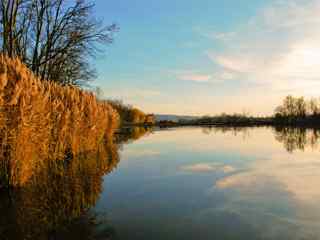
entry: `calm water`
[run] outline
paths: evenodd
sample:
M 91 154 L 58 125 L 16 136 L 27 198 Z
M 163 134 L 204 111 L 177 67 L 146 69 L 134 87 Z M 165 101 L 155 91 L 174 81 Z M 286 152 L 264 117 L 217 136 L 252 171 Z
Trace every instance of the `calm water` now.
M 118 143 L 98 152 L 82 154 L 59 163 L 51 163 L 41 169 L 40 173 L 34 174 L 18 189 L 3 192 L 0 202 L 0 239 L 126 239 L 130 240 L 155 239 L 279 239 L 320 239 L 320 149 L 318 145 L 318 130 L 255 128 L 233 129 L 210 128 L 181 128 L 148 132 L 135 130 L 127 136 L 123 135 Z

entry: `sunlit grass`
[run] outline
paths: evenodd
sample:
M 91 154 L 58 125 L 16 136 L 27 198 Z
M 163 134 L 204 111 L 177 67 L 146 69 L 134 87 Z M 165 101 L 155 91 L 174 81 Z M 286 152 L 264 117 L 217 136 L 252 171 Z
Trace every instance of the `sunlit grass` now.
M 93 93 L 70 86 L 62 86 L 53 82 L 43 81 L 33 75 L 29 69 L 17 59 L 10 59 L 5 56 L 0 56 L 0 155 L 1 169 L 7 169 L 1 173 L 0 185 L 22 185 L 27 182 L 31 175 L 36 173 L 46 159 L 64 159 L 66 152 L 77 155 L 85 151 L 94 151 L 102 141 L 111 141 L 111 136 L 119 121 L 119 114 L 107 103 L 98 101 Z

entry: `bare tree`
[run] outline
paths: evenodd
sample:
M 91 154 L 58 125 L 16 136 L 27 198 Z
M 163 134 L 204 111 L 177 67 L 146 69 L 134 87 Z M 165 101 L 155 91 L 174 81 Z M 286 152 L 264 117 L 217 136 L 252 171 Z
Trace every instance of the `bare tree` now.
M 1 25 L 0 29 L 1 51 L 11 57 L 19 56 L 24 63 L 37 75 L 43 79 L 55 81 L 64 84 L 80 85 L 90 80 L 94 75 L 94 71 L 88 63 L 88 59 L 96 55 L 99 46 L 112 43 L 113 37 L 113 33 L 119 28 L 114 24 L 105 27 L 93 17 L 92 11 L 94 7 L 94 3 L 88 3 L 84 0 L 76 0 L 72 3 L 66 0 L 2 0 L 0 7 L 0 21 Z

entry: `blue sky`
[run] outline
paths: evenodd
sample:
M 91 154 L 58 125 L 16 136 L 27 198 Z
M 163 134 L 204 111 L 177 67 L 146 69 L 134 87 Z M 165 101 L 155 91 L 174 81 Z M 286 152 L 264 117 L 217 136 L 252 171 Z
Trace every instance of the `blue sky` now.
M 249 112 L 255 114 L 270 114 L 283 97 L 288 94 L 311 96 L 316 95 L 315 89 L 318 85 L 317 74 L 320 69 L 316 60 L 320 54 L 320 37 L 318 13 L 320 6 L 319 0 L 236 0 L 160 0 L 96 0 L 95 15 L 106 23 L 117 23 L 121 30 L 116 34 L 114 43 L 106 48 L 106 53 L 93 61 L 98 71 L 98 80 L 94 83 L 102 88 L 106 98 L 120 99 L 136 106 L 147 112 L 198 115 L 226 112 Z

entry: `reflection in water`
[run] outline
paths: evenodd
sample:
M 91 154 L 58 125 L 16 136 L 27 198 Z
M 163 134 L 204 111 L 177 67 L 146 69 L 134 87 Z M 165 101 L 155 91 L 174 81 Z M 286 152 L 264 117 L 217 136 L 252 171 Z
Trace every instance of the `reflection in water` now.
M 88 127 L 78 131 L 65 132 L 61 131 L 48 136 L 44 129 L 30 126 L 17 128 L 7 125 L 0 130 L 1 147 L 0 152 L 0 185 L 2 189 L 0 193 L 0 239 L 111 239 L 121 231 L 124 235 L 129 222 L 121 229 L 108 222 L 109 216 L 101 216 L 102 212 L 94 212 L 91 208 L 95 206 L 103 190 L 103 176 L 111 172 L 119 163 L 119 147 L 152 132 L 151 128 L 126 128 L 115 132 L 110 128 L 102 132 Z M 131 214 L 137 207 L 137 217 L 142 211 L 146 217 L 150 208 L 152 219 L 164 214 L 160 206 L 165 202 L 172 200 L 171 204 L 175 204 L 175 199 L 179 199 L 170 212 L 175 213 L 196 209 L 195 202 L 207 210 L 196 216 L 202 221 L 209 222 L 215 219 L 218 229 L 227 229 L 229 221 L 239 227 L 243 223 L 243 219 L 235 220 L 233 209 L 239 210 L 236 200 L 242 203 L 255 202 L 258 195 L 268 199 L 273 197 L 276 202 L 284 198 L 283 188 L 268 189 L 264 186 L 276 186 L 275 180 L 282 183 L 287 192 L 304 201 L 318 198 L 317 191 L 311 187 L 316 183 L 317 160 L 301 163 L 299 154 L 289 159 L 287 155 L 274 155 L 272 160 L 260 159 L 245 170 L 244 163 L 248 164 L 250 161 L 227 160 L 233 156 L 223 155 L 225 162 L 220 160 L 221 156 L 216 157 L 216 150 L 228 152 L 242 152 L 231 147 L 245 148 L 246 143 L 241 143 L 241 139 L 247 140 L 259 133 L 255 131 L 251 137 L 252 128 L 201 128 L 203 134 L 196 134 L 189 129 L 161 132 L 165 138 L 161 142 L 161 135 L 154 134 L 152 145 L 142 145 L 149 151 L 147 155 L 139 154 L 134 155 L 135 150 L 144 153 L 142 148 L 126 149 L 128 157 L 135 160 L 126 163 L 139 166 L 133 176 L 150 177 L 149 181 L 143 179 L 139 186 L 146 186 L 129 200 L 123 196 L 115 201 L 125 201 L 129 210 L 132 205 Z M 307 146 L 317 147 L 319 136 L 319 129 L 287 128 L 273 128 L 274 139 L 282 143 L 287 151 L 291 153 L 297 150 L 305 150 Z M 215 179 L 215 194 L 228 189 L 235 189 L 231 199 L 222 206 L 212 206 L 211 200 L 205 201 L 209 194 L 201 195 L 202 184 L 212 186 L 212 175 Z M 246 154 L 253 154 L 253 148 L 260 152 L 264 148 L 262 144 L 273 144 L 260 138 L 257 147 L 251 141 L 251 148 L 243 150 Z M 128 194 L 134 193 L 129 181 L 123 189 L 129 189 Z M 182 181 L 168 183 L 174 177 L 186 178 Z M 217 195 L 217 205 L 222 197 L 227 197 L 227 192 L 222 195 Z M 181 224 L 179 234 L 183 235 L 186 225 Z M 310 180 L 309 188 L 304 188 L 306 177 Z M 210 226 L 204 225 L 203 234 L 211 229 Z M 209 234 L 220 236 L 221 232 L 215 230 Z M 166 162 L 163 152 L 168 154 L 170 161 Z M 237 138 L 221 137 L 230 133 Z M 153 158 L 159 161 L 144 161 L 144 158 Z M 160 228 L 163 223 L 159 222 L 159 240 L 162 233 Z M 106 188 L 122 187 L 105 184 Z M 193 179 L 190 187 L 184 183 Z M 149 185 L 159 183 L 158 189 Z M 279 193 L 283 195 L 271 195 L 270 191 Z M 208 144 L 211 137 L 216 144 Z M 176 163 L 170 159 L 177 155 Z M 170 188 L 174 197 L 170 200 Z M 177 169 L 179 174 L 169 172 Z M 142 169 L 144 174 L 135 174 Z M 176 137 L 171 144 L 170 137 Z M 289 167 L 294 174 L 288 174 Z M 258 214 L 258 210 L 254 208 L 254 214 Z M 142 222 L 147 226 L 152 222 Z M 132 227 L 140 222 L 132 222 Z M 126 209 L 121 207 L 119 214 Z M 208 177 L 208 184 L 203 181 Z M 170 230 L 177 223 L 172 223 Z M 249 206 L 241 204 L 244 209 Z M 279 214 L 272 209 L 274 215 Z M 138 198 L 145 192 L 142 199 Z M 163 182 L 158 181 L 163 176 Z M 224 210 L 228 209 L 230 216 Z M 190 236 L 195 233 L 190 230 Z M 160 210 L 156 210 L 157 203 Z M 208 136 L 211 133 L 217 136 Z M 164 173 L 157 171 L 170 171 Z M 109 203 L 107 197 L 105 204 Z M 130 215 L 126 213 L 123 218 Z M 235 232 L 235 237 L 240 232 Z M 243 195 L 238 193 L 244 191 Z
M 96 240 L 99 236 L 103 239 L 115 233 L 112 228 L 102 228 L 97 226 L 97 221 L 93 213 L 89 214 L 88 210 L 95 205 L 102 190 L 103 176 L 112 171 L 117 165 L 119 161 L 118 149 L 123 142 L 127 142 L 130 138 L 137 139 L 147 132 L 144 130 L 133 130 L 129 132 L 121 133 L 114 137 L 114 132 L 112 128 L 97 130 L 90 128 L 81 130 L 82 132 L 70 129 L 68 133 L 61 129 L 48 137 L 46 129 L 40 127 L 37 132 L 32 126 L 21 126 L 17 129 L 13 122 L 4 126 L 1 130 L 0 169 L 0 188 L 1 192 L 0 199 L 0 239 L 88 239 L 94 235 Z
M 310 150 L 306 144 L 304 152 L 298 151 L 289 154 L 282 146 L 285 142 L 279 142 L 271 128 L 179 128 L 167 130 L 157 131 L 153 135 L 125 148 L 124 152 L 127 160 L 120 163 L 120 169 L 111 179 L 113 183 L 105 199 L 109 201 L 104 205 L 112 215 L 110 219 L 115 219 L 114 224 L 120 239 L 262 239 L 276 240 L 281 239 L 316 239 L 319 216 L 315 214 L 319 210 L 313 206 L 305 207 L 311 202 L 316 202 L 320 199 L 317 184 L 319 180 L 319 154 Z M 133 153 L 146 150 L 159 154 L 138 155 Z M 278 134 L 289 135 L 284 131 L 278 129 Z M 314 130 L 306 130 L 309 135 Z M 203 130 L 212 134 L 203 134 Z
M 289 139 L 297 139 L 284 129 L 277 129 L 277 133 L 287 137 L 276 140 L 273 128 L 206 128 L 186 128 L 156 131 L 148 137 L 126 147 L 119 166 L 119 170 L 107 178 L 112 184 L 107 184 L 108 192 L 102 194 L 102 200 L 98 204 L 107 210 L 115 228 L 119 239 L 192 239 L 231 239 L 235 240 L 254 239 L 276 240 L 284 239 L 297 240 L 304 239 L 308 240 L 319 239 L 320 234 L 319 227 L 320 213 L 318 205 L 320 194 L 318 186 L 320 168 L 318 151 L 312 151 L 307 140 L 304 151 L 296 151 L 289 153 L 282 145 Z M 146 149 L 159 154 L 133 154 Z M 308 140 L 314 130 L 306 130 Z M 205 129 L 210 134 L 202 134 Z
M 119 130 L 115 137 L 115 141 L 117 142 L 124 143 L 129 143 L 133 141 L 137 140 L 143 136 L 144 136 L 153 132 L 153 127 L 150 127 L 147 126 L 143 127 L 131 127 L 123 128 Z
M 106 144 L 99 147 L 96 152 L 85 152 L 71 158 L 66 158 L 62 160 L 47 160 L 42 164 L 41 168 L 36 168 L 36 170 L 23 185 L 13 190 L 9 190 L 9 201 L 3 206 L 2 216 L 8 219 L 12 219 L 14 222 L 7 222 L 9 228 L 13 227 L 14 232 L 22 237 L 28 236 L 41 239 L 44 234 L 54 232 L 69 222 L 79 217 L 88 209 L 95 204 L 102 189 L 102 176 L 112 170 L 117 164 L 119 160 L 117 150 L 115 145 Z
M 316 149 L 318 145 L 320 129 L 313 129 L 299 128 L 281 127 L 277 127 L 279 128 L 275 128 L 275 138 L 280 142 L 282 142 L 285 148 L 288 152 L 292 152 L 296 150 L 300 150 L 304 151 L 305 147 L 309 146 L 313 149 Z
M 206 127 L 202 128 L 202 132 L 205 134 L 215 133 L 213 134 L 222 133 L 230 133 L 230 132 L 234 135 L 232 136 L 236 136 L 240 134 L 241 134 L 243 140 L 248 139 L 250 136 L 250 128 L 248 127 L 227 127 L 229 126 L 223 127 L 214 127 L 208 126 L 210 127 Z
M 284 147 L 287 151 L 291 153 L 295 151 L 295 150 L 299 150 L 303 151 L 306 147 L 310 147 L 313 149 L 317 149 L 320 135 L 320 129 L 316 128 L 302 128 L 284 127 L 280 126 L 278 127 L 272 128 L 276 140 L 283 143 Z M 202 128 L 202 132 L 206 134 L 215 133 L 227 133 L 232 132 L 235 137 L 239 134 L 242 134 L 242 139 L 246 139 L 250 137 L 250 127 L 205 127 L 207 128 Z

